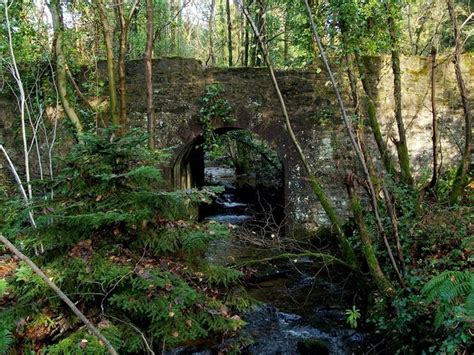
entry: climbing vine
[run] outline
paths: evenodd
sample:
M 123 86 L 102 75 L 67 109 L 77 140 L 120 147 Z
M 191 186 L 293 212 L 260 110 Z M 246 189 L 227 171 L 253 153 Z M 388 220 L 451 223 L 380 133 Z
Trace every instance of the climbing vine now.
M 215 133 L 215 131 L 220 125 L 233 123 L 237 120 L 233 114 L 233 108 L 229 102 L 224 96 L 224 89 L 219 85 L 215 84 L 207 87 L 205 95 L 200 99 L 201 107 L 199 111 L 198 122 L 202 129 L 204 139 L 203 148 L 212 156 L 219 156 L 222 151 L 223 145 L 222 140 Z

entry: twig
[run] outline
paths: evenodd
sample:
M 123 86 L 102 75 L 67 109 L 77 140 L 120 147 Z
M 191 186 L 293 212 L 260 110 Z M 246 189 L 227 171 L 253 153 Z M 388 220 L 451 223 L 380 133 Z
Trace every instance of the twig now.
M 150 354 L 155 355 L 155 353 L 150 345 L 147 340 L 143 332 L 137 327 L 133 324 L 129 322 L 127 322 L 114 316 L 110 315 L 108 315 L 104 313 L 104 315 L 122 323 L 129 326 L 133 329 L 138 333 L 139 333 L 142 338 L 144 342 L 146 347 Z
M 160 33 L 167 27 L 174 22 L 174 21 L 181 13 L 191 2 L 193 0 L 189 0 L 185 2 L 181 7 L 174 15 L 171 19 L 156 30 L 153 36 L 153 44 L 157 40 Z
M 29 199 L 24 188 L 20 177 L 14 165 L 7 152 L 3 146 L 4 145 L 0 144 L 0 149 L 3 153 L 10 167 L 10 169 L 17 183 L 17 185 L 24 200 L 27 207 L 28 209 L 29 207 Z M 36 228 L 36 224 L 33 215 L 31 211 L 29 211 L 29 218 L 31 223 L 34 228 Z
M 349 269 L 354 270 L 353 266 L 350 265 L 345 262 L 344 261 L 329 254 L 312 252 L 305 252 L 301 253 L 285 253 L 273 256 L 263 258 L 259 259 L 245 261 L 241 263 L 237 264 L 237 266 L 243 266 L 252 264 L 256 264 L 269 261 L 281 259 L 297 258 L 302 257 L 312 257 L 322 259 L 325 263 L 329 263 L 333 262 L 349 268 Z
M 472 12 L 460 26 L 459 29 L 460 31 L 474 16 L 474 12 L 473 13 Z

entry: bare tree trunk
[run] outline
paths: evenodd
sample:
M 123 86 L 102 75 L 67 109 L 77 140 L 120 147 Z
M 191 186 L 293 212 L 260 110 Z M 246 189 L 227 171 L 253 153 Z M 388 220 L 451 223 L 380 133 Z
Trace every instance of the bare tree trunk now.
M 103 0 L 98 0 L 96 3 L 97 9 L 99 13 L 106 51 L 107 65 L 107 72 L 109 93 L 111 121 L 112 125 L 120 125 L 120 120 L 116 85 L 115 64 L 115 58 L 113 48 L 113 34 L 114 30 L 108 18 Z
M 393 139 L 396 146 L 400 167 L 401 174 L 400 176 L 402 181 L 412 187 L 414 182 L 411 174 L 410 165 L 410 161 L 407 144 L 406 133 L 402 115 L 402 103 L 401 80 L 400 57 L 398 41 L 398 35 L 395 22 L 393 15 L 389 13 L 388 16 L 388 23 L 391 46 L 391 56 L 392 68 L 394 79 L 394 91 L 395 113 L 395 118 L 397 123 L 398 133 L 398 139 Z M 391 12 L 391 7 L 387 4 L 387 12 Z
M 29 266 L 59 297 L 73 312 L 85 325 L 89 331 L 103 342 L 108 350 L 110 354 L 116 355 L 118 354 L 112 345 L 92 323 L 85 316 L 75 305 L 57 286 L 35 263 L 29 258 L 22 253 L 6 238 L 0 234 L 0 241 L 14 254 Z
M 215 8 L 216 0 L 211 0 L 211 2 L 209 12 L 208 26 L 209 32 L 209 59 L 212 67 L 216 65 L 216 61 L 214 45 L 214 28 Z
M 258 40 L 255 34 L 256 33 L 252 33 L 252 37 L 250 41 L 249 58 L 249 65 L 253 67 L 254 66 L 256 66 L 256 60 L 258 52 L 259 45 Z M 259 30 L 260 28 L 258 22 L 258 14 L 255 14 L 255 18 L 251 20 L 255 23 L 257 29 Z M 256 4 L 256 0 L 254 1 L 249 1 L 249 14 L 251 14 L 250 10 L 250 6 L 255 2 L 254 9 L 255 7 L 255 13 L 257 12 L 258 4 Z
M 250 66 L 249 65 L 250 51 L 250 26 L 249 22 L 247 18 L 245 18 L 245 29 L 244 50 L 244 61 L 243 65 L 246 67 Z M 247 0 L 246 8 L 249 9 L 252 4 L 253 0 Z
M 86 105 L 88 109 L 92 111 L 96 111 L 96 108 L 92 106 L 92 105 L 87 98 L 82 92 L 79 86 L 75 80 L 73 76 L 73 75 L 68 67 L 66 67 L 66 72 L 70 82 L 73 86 L 74 90 L 83 103 Z
M 81 135 L 83 131 L 83 127 L 77 114 L 67 98 L 66 62 L 62 46 L 63 30 L 63 25 L 59 0 L 51 0 L 49 6 L 52 16 L 52 21 L 55 34 L 55 50 L 56 60 L 57 82 L 58 90 L 62 105 L 67 116 L 75 128 L 78 139 L 81 140 Z
M 391 225 L 393 230 L 393 234 L 395 238 L 398 255 L 401 267 L 401 270 L 404 275 L 406 274 L 406 266 L 402 248 L 399 230 L 398 226 L 399 226 L 394 205 L 392 201 L 392 197 L 388 190 L 382 181 L 382 186 L 385 202 L 391 221 Z
M 376 193 L 381 190 L 383 191 L 385 201 L 391 220 L 393 232 L 395 239 L 402 273 L 405 274 L 405 265 L 402 248 L 401 247 L 401 241 L 399 236 L 398 223 L 396 216 L 395 210 L 388 191 L 385 186 L 383 179 L 380 179 L 378 174 L 367 149 L 363 124 L 361 123 L 356 132 L 356 136 L 362 153 L 367 164 L 368 171 L 374 186 Z M 346 63 L 348 67 L 348 74 L 354 105 L 356 109 L 356 115 L 361 117 L 361 110 L 356 80 L 351 69 L 351 57 L 346 54 Z M 360 204 L 359 196 L 357 195 L 357 191 L 354 191 L 356 200 L 351 197 L 353 212 L 357 213 L 354 209 L 354 203 Z M 371 256 L 369 249 L 369 253 L 364 252 L 368 263 L 371 263 L 371 261 L 375 255 Z M 367 248 L 372 248 L 368 243 Z M 367 81 L 365 74 L 363 79 Z M 390 249 L 388 253 L 392 253 Z
M 127 48 L 128 26 L 124 13 L 123 4 L 123 0 L 115 0 L 116 12 L 117 10 L 120 25 L 119 46 L 118 73 L 118 81 L 119 107 L 119 113 L 120 121 L 123 125 L 126 121 L 126 102 L 125 61 L 126 54 Z
M 176 32 L 177 26 L 175 22 L 176 18 L 175 14 L 177 9 L 176 2 L 178 0 L 169 0 L 169 4 L 170 12 L 173 17 L 172 21 L 170 25 L 170 51 L 171 55 L 177 55 L 176 51 L 177 45 L 177 37 Z
M 263 42 L 266 43 L 266 31 L 265 10 L 266 12 L 265 0 L 256 0 L 256 25 L 259 31 L 260 36 Z M 255 61 L 254 65 L 258 66 L 262 66 L 262 55 L 259 55 L 259 47 L 256 38 L 255 49 Z
M 453 31 L 455 42 L 455 48 L 453 60 L 457 82 L 464 114 L 465 124 L 465 144 L 463 154 L 460 162 L 449 198 L 450 203 L 456 203 L 459 199 L 467 182 L 467 176 L 470 166 L 471 159 L 472 123 L 467 96 L 467 92 L 462 74 L 460 65 L 462 46 L 461 36 L 454 7 L 453 0 L 447 0 L 448 9 L 452 23 Z
M 436 187 L 438 179 L 438 146 L 439 142 L 438 131 L 437 115 L 436 98 L 436 82 L 435 78 L 436 60 L 437 52 L 435 47 L 433 46 L 431 50 L 431 95 L 432 117 L 432 143 L 433 165 L 432 178 L 429 185 L 430 189 L 434 190 Z
M 149 140 L 149 145 L 150 149 L 155 149 L 155 120 L 154 116 L 153 93 L 152 63 L 153 39 L 153 25 L 153 0 L 146 0 L 146 7 L 147 29 L 147 40 L 146 47 L 144 55 L 145 71 L 145 75 L 147 98 L 147 121 Z
M 285 13 L 284 32 L 284 40 L 283 38 L 284 44 L 283 42 L 284 47 L 283 52 L 283 57 L 284 63 L 286 66 L 289 62 L 289 40 L 290 42 L 289 33 L 290 35 L 289 26 L 289 20 L 288 7 L 289 5 L 287 3 L 287 7 Z
M 115 4 L 118 16 L 120 26 L 119 49 L 118 76 L 118 91 L 120 99 L 119 114 L 121 124 L 124 125 L 127 123 L 127 115 L 126 92 L 126 78 L 125 67 L 127 48 L 127 43 L 130 24 L 137 9 L 138 4 L 140 0 L 135 0 L 130 11 L 128 18 L 125 17 L 123 2 L 123 0 L 115 0 Z
M 245 18 L 242 12 L 239 11 L 238 14 L 239 28 L 238 43 L 238 47 L 237 54 L 238 52 L 238 57 L 236 60 L 236 65 L 244 66 L 244 53 L 245 39 L 244 41 L 245 35 Z
M 329 219 L 336 231 L 336 235 L 340 244 L 344 257 L 348 264 L 356 270 L 358 266 L 356 255 L 345 234 L 342 228 L 342 224 L 340 218 L 331 202 L 326 195 L 322 186 L 316 175 L 314 174 L 310 165 L 293 130 L 289 117 L 284 99 L 278 84 L 268 52 L 266 43 L 260 35 L 259 30 L 253 20 L 246 7 L 240 1 L 239 4 L 251 27 L 262 53 L 265 62 L 268 68 L 273 85 L 285 119 L 285 124 L 290 136 L 291 141 L 295 148 L 306 173 L 310 181 L 313 192 L 318 200 L 319 200 Z
M 36 228 L 36 223 L 33 215 L 30 209 L 30 199 L 27 194 L 24 188 L 23 184 L 19 175 L 9 155 L 1 143 L 0 146 L 0 150 L 3 154 L 10 168 L 10 170 L 14 177 L 18 187 L 26 206 L 29 210 L 29 212 L 28 212 L 31 225 L 35 228 Z
M 227 27 L 227 37 L 228 57 L 228 62 L 229 68 L 233 66 L 232 39 L 232 22 L 231 15 L 230 0 L 226 0 L 226 7 Z
M 27 139 L 26 133 L 25 112 L 26 98 L 24 89 L 23 85 L 18 68 L 15 55 L 13 48 L 13 43 L 11 30 L 8 11 L 9 7 L 5 2 L 4 6 L 4 10 L 6 25 L 8 36 L 8 43 L 10 55 L 12 63 L 12 74 L 18 86 L 20 93 L 19 103 L 22 136 L 23 146 L 23 150 L 25 167 L 26 183 L 27 183 L 28 195 L 30 199 L 33 197 L 32 190 L 30 175 L 29 159 Z

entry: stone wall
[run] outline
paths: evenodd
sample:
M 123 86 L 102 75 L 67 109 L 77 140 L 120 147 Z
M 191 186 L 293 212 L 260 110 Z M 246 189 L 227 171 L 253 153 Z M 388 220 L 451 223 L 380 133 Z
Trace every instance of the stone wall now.
M 157 121 L 157 139 L 161 147 L 173 147 L 175 156 L 201 132 L 197 119 L 200 106 L 199 99 L 204 95 L 206 86 L 218 83 L 224 88 L 226 97 L 234 108 L 237 121 L 233 126 L 250 130 L 267 142 L 276 150 L 285 164 L 288 210 L 293 218 L 311 228 L 327 223 L 326 216 L 319 203 L 313 198 L 296 153 L 289 139 L 275 92 L 265 68 L 204 69 L 198 61 L 183 59 L 164 59 L 154 64 L 154 97 Z M 354 170 L 355 157 L 351 153 L 350 145 L 332 89 L 324 72 L 319 70 L 291 70 L 276 72 L 295 132 L 301 143 L 305 153 L 329 194 L 330 198 L 340 211 L 348 214 L 344 177 L 347 169 Z M 431 142 L 430 59 L 421 57 L 402 57 L 402 83 L 403 115 L 407 129 L 408 143 L 414 171 L 418 175 L 428 172 L 431 166 Z M 463 118 L 452 62 L 440 60 L 436 75 L 438 112 L 441 129 L 442 163 L 445 168 L 456 162 L 463 144 Z M 371 83 L 376 93 L 379 115 L 386 138 L 397 137 L 393 105 L 393 79 L 389 57 L 367 58 Z M 145 97 L 142 62 L 133 62 L 128 65 L 130 119 L 145 126 Z M 466 81 L 468 92 L 472 92 L 473 83 L 470 79 L 474 73 L 474 55 L 465 55 L 462 59 L 464 77 Z M 344 76 L 339 77 L 348 109 L 353 110 Z M 375 145 L 371 145 L 373 156 L 377 156 Z M 395 151 L 393 144 L 389 143 L 394 155 Z M 469 97 L 472 108 L 473 95 Z M 168 176 L 172 180 L 171 169 Z
M 236 121 L 232 126 L 249 130 L 257 135 L 277 151 L 285 165 L 286 193 L 288 212 L 292 218 L 308 228 L 315 228 L 328 222 L 319 202 L 314 200 L 297 155 L 289 139 L 275 92 L 265 68 L 232 68 L 228 69 L 204 68 L 196 59 L 168 58 L 153 61 L 154 99 L 156 113 L 157 141 L 160 147 L 170 147 L 173 157 L 165 170 L 169 180 L 173 181 L 173 166 L 177 156 L 189 143 L 202 132 L 197 120 L 200 105 L 199 100 L 204 95 L 206 86 L 219 83 L 225 90 L 225 96 L 234 108 Z M 336 100 L 324 70 L 277 70 L 276 75 L 287 103 L 289 113 L 294 129 L 313 168 L 319 176 L 331 199 L 340 211 L 348 213 L 344 180 L 346 169 L 354 170 L 355 158 L 351 152 L 348 136 L 343 126 Z M 414 169 L 418 175 L 430 170 L 431 154 L 430 58 L 414 57 L 402 57 L 403 115 L 407 129 L 408 143 Z M 439 117 L 442 134 L 442 163 L 444 168 L 456 162 L 463 144 L 463 117 L 452 62 L 440 60 L 436 76 Z M 393 78 L 388 57 L 367 58 L 370 81 L 376 93 L 380 120 L 386 137 L 397 137 L 393 111 Z M 142 61 L 132 61 L 127 64 L 128 109 L 130 125 L 146 128 L 146 98 L 144 74 Z M 468 92 L 473 93 L 474 55 L 464 55 L 462 59 L 463 70 Z M 352 104 L 344 77 L 338 76 L 343 92 L 344 100 L 351 111 Z M 4 121 L 12 118 L 0 101 L 0 119 Z M 10 134 L 6 123 L 0 123 L 2 140 Z M 371 148 L 374 158 L 378 155 L 372 144 Z M 472 93 L 469 98 L 472 108 L 473 100 Z M 393 144 L 389 143 L 394 153 Z

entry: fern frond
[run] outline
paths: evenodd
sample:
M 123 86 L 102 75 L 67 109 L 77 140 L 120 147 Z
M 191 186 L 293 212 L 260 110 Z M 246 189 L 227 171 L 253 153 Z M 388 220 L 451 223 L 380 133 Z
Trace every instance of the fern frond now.
M 13 337 L 11 333 L 8 329 L 2 329 L 2 325 L 0 323 L 0 354 L 6 354 L 8 350 L 13 343 Z
M 445 271 L 434 277 L 421 289 L 427 303 L 438 302 L 435 318 L 435 326 L 437 330 L 451 315 L 456 315 L 460 308 L 467 310 L 466 314 L 473 314 L 474 296 L 474 274 L 469 271 Z M 459 308 L 460 304 L 465 306 Z

